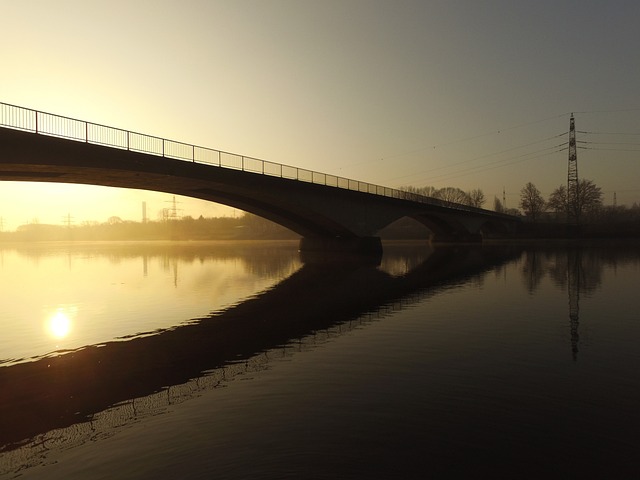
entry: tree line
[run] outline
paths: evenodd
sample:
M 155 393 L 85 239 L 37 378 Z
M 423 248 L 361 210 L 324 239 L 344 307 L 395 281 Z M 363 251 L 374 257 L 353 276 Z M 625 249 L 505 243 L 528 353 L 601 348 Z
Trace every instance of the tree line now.
M 578 224 L 600 222 L 608 218 L 608 221 L 638 218 L 640 207 L 636 202 L 630 209 L 625 206 L 604 206 L 602 190 L 592 180 L 582 179 L 577 182 L 572 191 L 566 185 L 561 185 L 552 191 L 547 200 L 544 199 L 540 191 L 533 183 L 529 182 L 521 189 L 520 207 L 526 216 L 532 221 L 538 221 L 543 218 L 554 220 L 568 220 Z
M 520 190 L 519 208 L 507 208 L 499 198 L 494 198 L 493 211 L 523 217 L 525 222 L 521 229 L 521 236 L 528 237 L 549 236 L 553 237 L 574 236 L 576 232 L 569 227 L 579 225 L 581 234 L 594 237 L 640 237 L 640 204 L 637 202 L 630 206 L 604 205 L 602 189 L 589 179 L 580 179 L 570 191 L 566 185 L 560 185 L 552 191 L 548 198 L 544 198 L 540 190 L 530 181 Z M 479 188 L 467 191 L 454 187 L 436 188 L 431 186 L 423 187 L 404 186 L 401 190 L 457 203 L 482 208 L 486 202 L 485 194 Z
M 556 236 L 562 232 L 573 235 L 578 232 L 583 236 L 597 238 L 637 238 L 640 234 L 640 206 L 636 201 L 632 206 L 604 205 L 602 190 L 591 179 L 581 179 L 572 187 L 561 185 L 553 190 L 547 199 L 543 197 L 540 191 L 533 183 L 529 182 L 523 187 L 520 193 L 520 206 L 530 227 L 522 229 L 535 236 L 546 235 Z M 559 225 L 565 224 L 564 231 Z
M 484 193 L 481 189 L 473 189 L 466 192 L 459 188 L 455 187 L 446 187 L 438 189 L 431 186 L 422 187 L 406 186 L 402 186 L 400 190 L 441 200 L 470 206 L 480 208 L 482 208 L 486 201 Z
M 189 216 L 175 219 L 141 222 L 123 220 L 116 216 L 109 217 L 106 222 L 84 222 L 80 225 L 55 225 L 35 223 L 19 226 L 15 232 L 0 232 L 0 240 L 9 242 L 34 241 L 68 241 L 137 240 L 223 240 L 246 239 L 293 239 L 298 237 L 295 233 L 279 225 L 257 216 L 248 213 L 244 213 L 237 217 L 220 217 L 206 218 L 202 216 L 196 219 Z
M 640 204 L 634 203 L 631 207 L 623 206 L 604 206 L 602 190 L 592 180 L 582 179 L 577 182 L 574 191 L 568 191 L 567 185 L 560 185 L 545 199 L 540 191 L 532 182 L 528 182 L 520 191 L 519 209 L 515 208 L 507 208 L 500 199 L 494 198 L 493 211 L 519 216 L 524 215 L 527 219 L 535 222 L 543 220 L 548 221 L 564 221 L 570 218 L 576 223 L 588 223 L 606 221 L 613 221 L 636 220 L 640 219 Z M 434 198 L 475 207 L 482 208 L 486 202 L 486 197 L 481 189 L 474 189 L 466 191 L 456 187 L 437 188 L 430 186 L 421 187 L 409 186 L 402 186 L 401 190 Z

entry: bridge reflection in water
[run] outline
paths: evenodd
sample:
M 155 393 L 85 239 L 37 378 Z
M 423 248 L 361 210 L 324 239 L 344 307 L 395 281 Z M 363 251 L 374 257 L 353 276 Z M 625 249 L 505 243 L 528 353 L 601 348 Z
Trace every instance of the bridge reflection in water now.
M 81 444 L 90 437 L 106 435 L 116 427 L 158 411 L 170 404 L 182 401 L 202 390 L 214 388 L 241 373 L 262 368 L 270 359 L 286 355 L 384 316 L 387 309 L 401 309 L 427 296 L 437 294 L 441 288 L 454 282 L 466 280 L 519 255 L 519 249 L 478 247 L 458 249 L 451 247 L 432 251 L 424 250 L 422 255 L 398 257 L 388 273 L 369 263 L 344 263 L 308 262 L 299 270 L 269 290 L 242 303 L 185 325 L 153 335 L 86 347 L 63 355 L 0 368 L 0 437 L 5 465 L 25 465 L 41 451 L 57 446 Z

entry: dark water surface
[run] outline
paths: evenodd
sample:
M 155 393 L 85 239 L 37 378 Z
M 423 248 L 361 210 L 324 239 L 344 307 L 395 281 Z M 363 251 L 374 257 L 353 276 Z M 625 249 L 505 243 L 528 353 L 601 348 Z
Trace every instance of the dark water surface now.
M 1 334 L 0 339 L 0 478 L 239 479 L 312 478 L 637 478 L 640 474 L 640 383 L 639 246 L 496 246 L 436 249 L 414 245 L 387 245 L 381 262 L 325 261 L 300 256 L 294 243 L 52 244 L 0 247 Z

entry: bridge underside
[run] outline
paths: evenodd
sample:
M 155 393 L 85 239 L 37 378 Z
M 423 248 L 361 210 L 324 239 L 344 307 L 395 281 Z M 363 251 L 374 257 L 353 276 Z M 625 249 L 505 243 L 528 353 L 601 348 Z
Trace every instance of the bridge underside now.
M 174 159 L 9 129 L 0 129 L 0 180 L 72 183 L 150 190 L 202 199 L 234 207 L 265 218 L 288 228 L 302 236 L 301 250 L 350 250 L 381 251 L 380 240 L 375 235 L 387 225 L 400 218 L 409 216 L 426 225 L 434 234 L 432 241 L 480 241 L 482 226 L 495 219 L 488 215 L 453 210 L 449 208 L 261 174 Z

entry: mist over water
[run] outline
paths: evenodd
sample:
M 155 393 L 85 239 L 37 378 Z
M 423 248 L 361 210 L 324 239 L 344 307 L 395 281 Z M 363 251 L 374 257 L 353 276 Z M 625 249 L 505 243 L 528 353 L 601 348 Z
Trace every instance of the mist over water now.
M 639 247 L 511 247 L 503 246 L 432 248 L 422 245 L 387 245 L 381 262 L 321 261 L 300 257 L 294 242 L 168 243 L 35 244 L 0 248 L 0 285 L 3 295 L 0 347 L 0 478 L 242 478 L 446 478 L 490 474 L 498 478 L 543 478 L 550 475 L 580 475 L 584 478 L 620 478 L 637 471 L 640 387 L 636 290 L 640 272 Z

